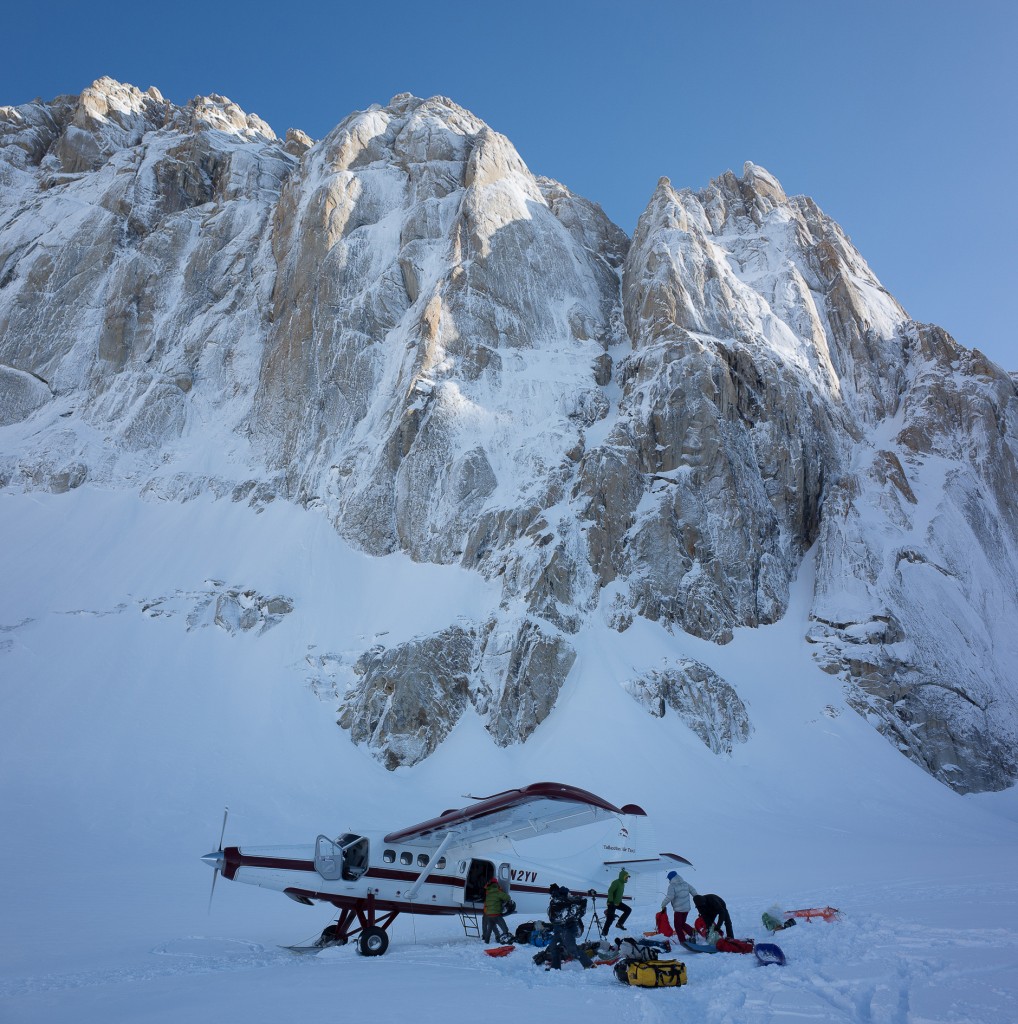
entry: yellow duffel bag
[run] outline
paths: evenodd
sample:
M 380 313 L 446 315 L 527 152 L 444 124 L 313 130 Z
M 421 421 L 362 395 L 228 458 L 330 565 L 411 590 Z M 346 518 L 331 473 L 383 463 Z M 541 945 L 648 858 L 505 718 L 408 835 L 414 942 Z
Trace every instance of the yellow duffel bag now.
M 686 967 L 683 962 L 672 960 L 643 960 L 623 959 L 614 966 L 616 977 L 625 984 L 642 987 L 677 987 L 687 983 Z

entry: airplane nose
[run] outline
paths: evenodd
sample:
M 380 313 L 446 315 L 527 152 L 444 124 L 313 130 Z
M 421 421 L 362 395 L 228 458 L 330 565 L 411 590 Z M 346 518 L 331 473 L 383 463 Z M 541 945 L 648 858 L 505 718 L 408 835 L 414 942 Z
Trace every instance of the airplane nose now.
M 201 858 L 208 865 L 221 872 L 224 866 L 225 856 L 222 850 L 209 852 Z

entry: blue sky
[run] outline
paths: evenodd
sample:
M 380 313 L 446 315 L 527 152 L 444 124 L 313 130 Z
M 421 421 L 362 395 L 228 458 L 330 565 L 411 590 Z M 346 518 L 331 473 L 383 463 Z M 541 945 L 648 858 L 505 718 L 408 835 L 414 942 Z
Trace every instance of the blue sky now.
M 630 234 L 660 175 L 695 189 L 749 159 L 776 174 L 788 192 L 809 194 L 843 226 L 880 278 L 915 319 L 941 324 L 965 345 L 981 349 L 1008 369 L 1018 370 L 1018 336 L 1011 304 L 1018 287 L 1018 202 L 1011 177 L 1018 163 L 1018 4 L 991 0 L 949 3 L 942 0 L 706 2 L 643 0 L 493 4 L 456 2 L 321 3 L 299 0 L 283 3 L 58 3 L 8 5 L 0 26 L 5 40 L 0 68 L 0 105 L 77 92 L 103 73 L 143 88 L 155 84 L 174 103 L 217 91 L 264 118 L 278 134 L 297 126 L 318 139 L 349 113 L 402 92 L 447 95 L 510 138 L 531 168 L 598 202 Z

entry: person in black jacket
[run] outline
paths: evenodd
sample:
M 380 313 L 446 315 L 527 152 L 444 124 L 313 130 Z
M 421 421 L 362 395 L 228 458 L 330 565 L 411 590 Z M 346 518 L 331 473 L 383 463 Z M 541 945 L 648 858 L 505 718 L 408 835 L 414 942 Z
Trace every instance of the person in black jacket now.
M 550 897 L 548 915 L 553 927 L 553 939 L 547 951 L 547 960 L 551 969 L 560 969 L 563 956 L 578 959 L 584 969 L 593 968 L 593 963 L 585 951 L 577 946 L 576 939 L 577 935 L 582 933 L 586 901 L 581 897 L 571 894 L 566 887 L 552 884 L 549 891 Z
M 734 939 L 733 926 L 725 901 L 716 894 L 693 895 L 693 901 L 699 914 L 703 920 L 708 933 L 716 921 L 719 932 L 723 926 L 727 938 Z

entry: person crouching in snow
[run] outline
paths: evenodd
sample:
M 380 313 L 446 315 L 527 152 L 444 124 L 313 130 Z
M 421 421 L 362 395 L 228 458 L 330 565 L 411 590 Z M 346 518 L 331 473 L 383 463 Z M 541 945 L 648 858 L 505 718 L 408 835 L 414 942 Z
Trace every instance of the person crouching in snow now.
M 625 884 L 631 876 L 623 867 L 617 877 L 608 888 L 606 912 L 602 935 L 606 937 L 617 913 L 619 917 L 616 928 L 625 932 L 625 923 L 629 916 L 632 908 L 623 902 Z
M 583 932 L 583 916 L 586 906 L 584 898 L 572 895 L 566 887 L 553 884 L 548 888 L 550 897 L 548 915 L 553 927 L 553 937 L 548 949 L 548 969 L 560 970 L 563 956 L 578 959 L 584 969 L 593 968 L 594 964 L 583 948 L 577 946 L 576 937 Z
M 503 916 L 504 911 L 510 902 L 510 898 L 498 883 L 497 879 L 493 877 L 486 885 L 484 891 L 484 903 L 482 937 L 485 943 L 490 942 L 493 934 L 503 943 L 511 943 L 512 939 Z
M 708 937 L 716 922 L 718 932 L 723 926 L 727 938 L 734 938 L 732 922 L 725 901 L 716 894 L 708 894 L 704 895 L 694 894 L 693 901 L 699 914 L 703 919 L 706 932 Z
M 670 903 L 673 911 L 675 932 L 680 940 L 685 940 L 695 935 L 694 929 L 686 923 L 687 916 L 691 908 L 690 898 L 697 895 L 696 890 L 675 871 L 670 871 L 667 876 L 669 884 L 661 906 L 663 911 Z

